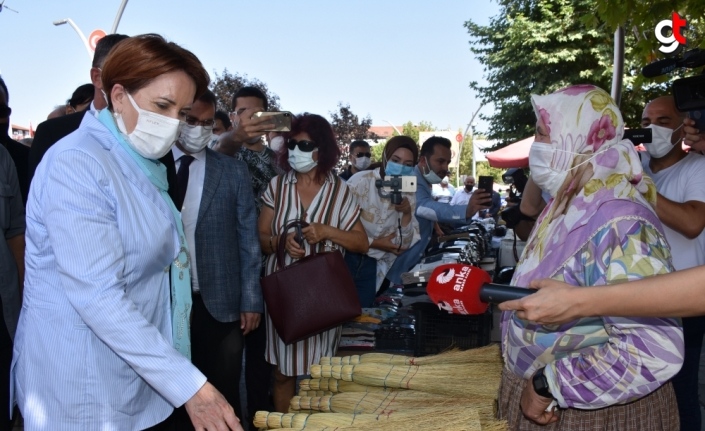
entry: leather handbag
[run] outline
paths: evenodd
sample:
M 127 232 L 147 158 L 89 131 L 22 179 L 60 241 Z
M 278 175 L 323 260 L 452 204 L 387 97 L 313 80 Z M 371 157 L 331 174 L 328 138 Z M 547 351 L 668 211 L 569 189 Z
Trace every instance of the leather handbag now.
M 262 292 L 269 316 L 279 336 L 287 345 L 310 337 L 337 326 L 360 315 L 361 308 L 355 284 L 341 252 L 337 250 L 317 254 L 315 245 L 311 247 L 312 253 L 284 267 L 285 245 L 288 231 L 292 228 L 301 229 L 308 226 L 306 222 L 298 220 L 287 224 L 280 239 L 276 254 L 277 270 L 261 279 Z

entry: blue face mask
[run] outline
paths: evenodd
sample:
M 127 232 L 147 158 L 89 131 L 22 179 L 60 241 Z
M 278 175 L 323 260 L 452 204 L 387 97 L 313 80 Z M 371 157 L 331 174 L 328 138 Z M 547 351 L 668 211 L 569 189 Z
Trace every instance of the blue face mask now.
M 431 184 L 440 184 L 442 180 L 434 171 L 430 169 L 430 165 L 427 158 L 426 157 L 426 162 L 427 168 L 430 172 L 424 174 L 422 169 L 422 173 L 425 179 Z
M 410 176 L 414 175 L 413 171 L 413 167 L 408 166 L 397 163 L 392 161 L 388 161 L 385 168 L 385 175 L 393 175 Z

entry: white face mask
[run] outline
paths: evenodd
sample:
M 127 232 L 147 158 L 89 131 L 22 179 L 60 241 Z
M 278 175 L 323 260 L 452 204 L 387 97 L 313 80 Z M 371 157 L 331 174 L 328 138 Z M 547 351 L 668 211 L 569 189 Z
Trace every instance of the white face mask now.
M 558 171 L 552 167 L 552 161 L 556 152 L 560 152 L 574 156 L 579 156 L 581 153 L 575 153 L 554 148 L 549 144 L 539 143 L 535 143 L 530 146 L 529 162 L 529 166 L 531 170 L 531 177 L 536 185 L 553 197 L 556 197 L 558 191 L 565 181 L 570 172 L 589 162 L 600 154 L 610 149 L 605 148 L 593 154 L 581 162 L 570 168 L 564 171 Z
M 355 162 L 354 165 L 358 170 L 363 170 L 367 169 L 370 165 L 372 160 L 368 157 L 357 157 Z
M 191 153 L 196 153 L 202 150 L 211 142 L 212 134 L 212 129 L 208 129 L 202 126 L 193 126 L 185 125 L 181 131 L 179 141 L 185 150 Z
M 646 127 L 652 130 L 652 143 L 645 143 L 644 146 L 652 158 L 661 158 L 667 155 L 673 149 L 672 135 L 683 126 L 683 124 L 674 130 L 665 127 L 652 124 Z
M 270 147 L 273 151 L 278 152 L 284 145 L 284 137 L 282 136 L 276 136 L 270 140 Z
M 128 143 L 136 152 L 146 158 L 155 160 L 160 158 L 167 154 L 173 145 L 184 123 L 176 119 L 165 116 L 149 111 L 141 109 L 130 95 L 126 93 L 128 99 L 138 114 L 138 116 L 135 128 L 131 133 L 127 133 L 126 127 L 121 115 L 116 112 L 114 115 L 118 128 L 125 136 Z
M 536 185 L 554 197 L 565 180 L 569 171 L 558 171 L 552 168 L 551 164 L 556 150 L 549 144 L 535 143 L 530 146 L 529 160 L 529 164 L 531 172 L 531 177 Z
M 302 173 L 306 173 L 310 171 L 317 166 L 317 161 L 314 161 L 312 157 L 313 151 L 309 152 L 305 152 L 300 150 L 297 146 L 294 150 L 289 149 L 288 161 L 289 165 L 296 171 Z

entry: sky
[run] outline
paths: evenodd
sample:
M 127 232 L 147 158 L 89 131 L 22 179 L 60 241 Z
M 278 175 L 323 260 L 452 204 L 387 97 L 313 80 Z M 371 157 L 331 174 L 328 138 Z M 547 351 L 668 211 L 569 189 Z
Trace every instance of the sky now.
M 464 25 L 468 19 L 485 26 L 500 10 L 496 2 L 489 0 L 297 0 L 242 1 L 238 0 L 129 0 L 116 32 L 131 35 L 157 33 L 195 53 L 212 76 L 226 69 L 261 80 L 280 97 L 281 108 L 296 113 L 307 111 L 330 117 L 329 112 L 336 110 L 339 102 L 348 103 L 355 115 L 372 117 L 373 126 L 428 121 L 440 129 L 463 130 L 480 104 L 468 83 L 474 80 L 482 81 L 483 68 L 470 52 L 469 37 Z M 0 73 L 9 88 L 12 124 L 35 128 L 55 106 L 66 102 L 76 87 L 89 81 L 90 58 L 80 38 L 70 25 L 54 26 L 53 21 L 70 18 L 87 38 L 95 28 L 110 32 L 122 0 L 5 0 L 5 5 L 20 13 L 4 9 L 0 14 Z M 484 122 L 477 120 L 476 133 L 486 129 Z M 491 114 L 492 106 L 485 106 L 480 113 Z

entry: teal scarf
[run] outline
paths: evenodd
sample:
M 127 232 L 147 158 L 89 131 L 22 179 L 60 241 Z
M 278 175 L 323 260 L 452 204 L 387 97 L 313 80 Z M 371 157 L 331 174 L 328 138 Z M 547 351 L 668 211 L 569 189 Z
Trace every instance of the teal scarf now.
M 111 112 L 107 108 L 100 111 L 97 118 L 116 138 L 119 143 L 132 158 L 147 177 L 157 188 L 173 213 L 176 223 L 180 240 L 180 249 L 178 254 L 171 265 L 171 301 L 173 346 L 187 358 L 191 359 L 190 321 L 192 305 L 190 270 L 190 260 L 180 213 L 176 208 L 171 198 L 167 193 L 168 185 L 166 178 L 166 169 L 164 165 L 143 157 L 134 150 L 126 141 L 122 134 L 117 128 Z

